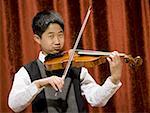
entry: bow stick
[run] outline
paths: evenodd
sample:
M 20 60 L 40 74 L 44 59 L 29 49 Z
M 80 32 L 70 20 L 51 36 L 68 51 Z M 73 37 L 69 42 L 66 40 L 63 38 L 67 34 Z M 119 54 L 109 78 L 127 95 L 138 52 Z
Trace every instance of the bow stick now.
M 89 6 L 87 13 L 84 20 L 81 28 L 78 36 L 73 48 L 71 53 L 69 57 L 69 59 L 63 74 L 62 77 L 64 80 L 67 74 L 72 61 L 76 50 L 79 42 L 80 40 L 85 27 L 88 19 L 91 12 L 92 8 L 93 7 Z

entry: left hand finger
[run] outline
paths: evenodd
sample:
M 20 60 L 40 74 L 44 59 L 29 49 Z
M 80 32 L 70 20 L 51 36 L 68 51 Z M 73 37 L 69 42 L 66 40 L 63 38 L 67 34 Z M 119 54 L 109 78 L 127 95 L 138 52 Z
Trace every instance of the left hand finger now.
M 118 52 L 116 51 L 112 52 L 112 54 L 110 56 L 113 62 L 116 63 L 120 62 L 120 57 Z

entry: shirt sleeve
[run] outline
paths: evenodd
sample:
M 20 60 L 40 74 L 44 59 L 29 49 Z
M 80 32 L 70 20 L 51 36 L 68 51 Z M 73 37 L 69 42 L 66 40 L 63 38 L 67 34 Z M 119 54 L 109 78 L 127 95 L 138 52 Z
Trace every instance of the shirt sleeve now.
M 42 89 L 42 88 L 40 89 L 39 90 L 33 82 L 32 84 L 28 73 L 24 67 L 21 67 L 19 71 L 15 74 L 13 83 L 12 88 L 10 92 L 8 100 L 8 104 L 11 109 L 16 112 L 19 112 L 25 109 L 33 100 L 36 96 L 38 94 L 39 94 Z
M 88 102 L 91 106 L 96 106 L 94 107 L 102 106 L 106 105 L 106 104 L 108 101 L 121 86 L 122 84 L 120 81 L 117 85 L 111 82 L 110 77 L 108 77 L 103 85 L 101 86 L 95 82 L 95 81 L 92 77 L 88 72 L 86 68 L 83 67 L 81 71 L 80 77 L 81 81 L 81 86 L 82 96 L 83 94 L 86 98 Z

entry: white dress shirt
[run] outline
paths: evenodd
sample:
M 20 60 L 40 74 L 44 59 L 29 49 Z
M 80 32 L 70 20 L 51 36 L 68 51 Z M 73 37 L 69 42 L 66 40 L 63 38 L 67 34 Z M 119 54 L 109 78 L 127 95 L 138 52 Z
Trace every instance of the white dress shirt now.
M 19 71 L 15 74 L 14 82 L 13 83 L 12 88 L 9 95 L 8 102 L 9 106 L 13 111 L 18 112 L 19 112 L 25 109 L 34 99 L 41 91 L 44 88 L 38 89 L 34 83 L 32 83 L 29 75 L 27 71 L 24 67 L 21 67 Z M 81 85 L 81 89 L 82 95 L 84 95 L 91 106 L 104 106 L 117 90 L 121 87 L 122 83 L 120 81 L 117 85 L 112 83 L 109 76 L 105 82 L 102 86 L 98 85 L 92 77 L 88 72 L 88 71 L 86 68 L 82 67 L 80 75 Z M 45 58 L 45 54 L 44 56 L 42 53 L 41 51 L 39 54 L 39 60 L 42 62 L 44 62 Z

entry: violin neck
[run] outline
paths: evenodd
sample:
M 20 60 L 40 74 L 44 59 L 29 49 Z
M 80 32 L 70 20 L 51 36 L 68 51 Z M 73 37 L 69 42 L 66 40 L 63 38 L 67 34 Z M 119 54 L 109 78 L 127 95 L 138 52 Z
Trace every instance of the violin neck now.
M 112 52 L 106 52 L 100 51 L 86 50 L 82 50 L 78 49 L 76 50 L 79 55 L 85 55 L 98 56 L 108 56 L 112 54 Z M 126 55 L 123 53 L 119 53 L 119 56 L 124 57 Z

